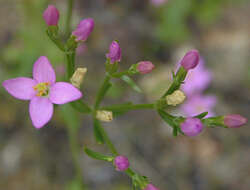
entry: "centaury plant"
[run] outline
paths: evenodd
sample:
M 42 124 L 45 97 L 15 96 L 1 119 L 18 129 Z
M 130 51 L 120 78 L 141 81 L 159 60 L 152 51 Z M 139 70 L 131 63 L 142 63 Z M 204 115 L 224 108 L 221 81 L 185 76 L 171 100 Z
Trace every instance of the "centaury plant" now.
M 192 117 L 188 117 L 171 115 L 167 110 L 171 106 L 175 106 L 182 103 L 185 99 L 185 94 L 180 89 L 189 71 L 196 68 L 199 63 L 200 58 L 198 50 L 189 50 L 179 62 L 180 65 L 177 71 L 172 73 L 172 82 L 169 88 L 161 95 L 159 99 L 151 103 L 139 104 L 127 103 L 111 105 L 103 107 L 101 105 L 104 98 L 108 91 L 112 86 L 112 79 L 120 79 L 129 85 L 134 91 L 142 92 L 132 78 L 134 75 L 151 73 L 155 66 L 149 61 L 141 61 L 130 66 L 127 70 L 119 71 L 119 65 L 122 60 L 122 52 L 117 40 L 112 42 L 106 55 L 105 70 L 105 77 L 102 84 L 97 92 L 94 104 L 89 105 L 81 99 L 82 95 L 80 87 L 87 69 L 85 68 L 75 68 L 75 62 L 76 50 L 83 42 L 87 40 L 94 28 L 94 20 L 90 18 L 83 19 L 76 28 L 68 37 L 66 41 L 58 34 L 61 32 L 67 35 L 70 30 L 70 22 L 68 19 L 66 31 L 59 31 L 58 23 L 59 19 L 59 11 L 52 4 L 44 11 L 43 17 L 47 25 L 47 35 L 51 40 L 64 54 L 66 58 L 67 74 L 65 82 L 56 82 L 56 76 L 53 68 L 49 61 L 45 56 L 41 56 L 35 63 L 33 67 L 33 78 L 21 77 L 7 80 L 3 82 L 3 87 L 13 96 L 18 99 L 25 100 L 30 100 L 29 109 L 30 117 L 34 127 L 39 128 L 44 127 L 50 120 L 53 114 L 53 104 L 68 104 L 75 110 L 82 114 L 90 114 L 93 120 L 93 133 L 97 143 L 101 145 L 106 145 L 110 152 L 108 155 L 89 149 L 85 144 L 83 149 L 79 148 L 81 145 L 76 141 L 78 132 L 78 128 L 74 127 L 74 119 L 67 121 L 69 137 L 72 152 L 73 161 L 75 168 L 76 176 L 80 189 L 85 189 L 86 187 L 83 182 L 82 172 L 79 166 L 79 156 L 80 151 L 84 151 L 89 157 L 111 163 L 117 171 L 126 173 L 131 179 L 133 189 L 142 190 L 158 190 L 146 176 L 140 174 L 131 168 L 129 160 L 124 154 L 117 150 L 106 131 L 102 126 L 101 122 L 111 122 L 113 118 L 113 113 L 120 113 L 124 114 L 130 110 L 147 109 L 151 109 L 157 112 L 160 116 L 173 130 L 173 136 L 184 135 L 191 137 L 199 135 L 206 128 L 211 127 L 238 128 L 246 123 L 247 119 L 237 114 L 232 114 L 224 116 L 206 117 L 208 112 L 200 113 Z M 71 112 L 70 117 L 74 118 L 74 112 Z M 68 14 L 73 14 L 71 9 Z

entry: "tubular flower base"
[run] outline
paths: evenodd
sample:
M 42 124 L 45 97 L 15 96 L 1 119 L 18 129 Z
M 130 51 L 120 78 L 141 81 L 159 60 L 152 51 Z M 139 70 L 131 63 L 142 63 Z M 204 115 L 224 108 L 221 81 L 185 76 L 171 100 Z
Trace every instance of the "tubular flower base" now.
M 40 128 L 47 124 L 52 117 L 53 113 L 53 104 L 64 104 L 69 102 L 74 101 L 82 97 L 82 94 L 79 90 L 69 83 L 65 82 L 56 82 L 56 77 L 55 72 L 46 56 L 41 56 L 35 63 L 33 69 L 33 79 L 31 78 L 21 77 L 7 80 L 3 82 L 4 88 L 13 96 L 18 99 L 25 100 L 30 100 L 29 111 L 31 119 L 33 124 L 36 128 Z

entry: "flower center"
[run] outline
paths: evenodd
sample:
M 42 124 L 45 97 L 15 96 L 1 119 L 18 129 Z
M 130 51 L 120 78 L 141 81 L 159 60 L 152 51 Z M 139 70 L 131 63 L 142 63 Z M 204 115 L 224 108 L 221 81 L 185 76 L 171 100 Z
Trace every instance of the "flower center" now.
M 42 82 L 44 83 L 39 83 L 35 86 L 32 88 L 37 92 L 36 96 L 44 96 L 42 97 L 48 96 L 49 92 L 50 83 L 48 82 Z

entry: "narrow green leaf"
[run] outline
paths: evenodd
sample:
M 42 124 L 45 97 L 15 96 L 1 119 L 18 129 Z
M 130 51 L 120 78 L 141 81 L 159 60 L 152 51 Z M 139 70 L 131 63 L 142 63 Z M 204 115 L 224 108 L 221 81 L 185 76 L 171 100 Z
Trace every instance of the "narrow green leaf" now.
M 78 111 L 82 113 L 90 113 L 91 111 L 90 107 L 81 100 L 78 100 L 70 103 L 73 108 Z
M 100 120 L 94 119 L 94 135 L 97 142 L 97 143 L 102 144 L 104 144 L 104 139 L 100 130 L 101 125 L 99 121 Z
M 175 126 L 173 128 L 173 135 L 175 138 L 178 134 L 178 128 L 179 127 Z
M 114 157 L 110 156 L 107 156 L 97 152 L 91 150 L 85 147 L 84 150 L 86 154 L 90 157 L 95 159 L 100 160 L 111 162 L 113 161 Z
M 121 79 L 125 82 L 130 86 L 131 86 L 132 89 L 139 93 L 142 93 L 142 91 L 130 77 L 126 75 L 123 75 L 122 77 L 121 75 Z
M 157 110 L 162 119 L 169 125 L 173 128 L 175 128 L 175 122 L 174 121 L 175 117 L 170 115 L 171 114 L 169 114 L 162 110 Z
M 208 113 L 209 112 L 204 112 L 200 114 L 193 117 L 200 119 L 204 118 Z

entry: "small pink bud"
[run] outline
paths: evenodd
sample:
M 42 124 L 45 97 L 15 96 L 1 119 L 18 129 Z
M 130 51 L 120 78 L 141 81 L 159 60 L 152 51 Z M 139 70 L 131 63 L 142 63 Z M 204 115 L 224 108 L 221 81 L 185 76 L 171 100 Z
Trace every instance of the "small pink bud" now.
M 147 61 L 142 61 L 138 63 L 137 66 L 137 70 L 142 74 L 146 74 L 151 72 L 154 68 L 155 66 L 151 63 L 153 62 Z
M 230 115 L 226 115 L 224 118 L 224 123 L 227 127 L 232 128 L 238 128 L 247 123 L 247 118 L 241 116 L 241 115 L 236 114 L 232 114 Z
M 187 136 L 195 136 L 201 133 L 203 129 L 203 125 L 200 119 L 196 118 L 187 118 L 182 124 L 181 122 L 180 128 L 181 126 L 181 131 Z
M 148 184 L 146 188 L 143 190 L 160 190 L 154 186 L 155 185 L 149 184 Z
M 94 20 L 92 18 L 89 18 L 82 20 L 78 25 L 76 29 L 72 32 L 72 35 L 76 37 L 76 41 L 86 41 L 89 35 L 90 35 L 94 28 Z
M 114 160 L 114 164 L 116 168 L 117 171 L 123 171 L 127 170 L 130 164 L 128 158 L 124 156 L 117 156 Z
M 120 62 L 121 60 L 121 49 L 118 43 L 119 42 L 113 41 L 110 45 L 109 49 L 109 53 L 106 54 L 106 57 L 110 59 L 110 63 L 113 64 L 115 62 Z
M 187 52 L 183 58 L 182 57 L 181 64 L 187 71 L 194 68 L 198 65 L 199 61 L 199 52 L 196 50 L 192 50 L 188 52 Z
M 48 26 L 57 26 L 58 24 L 59 18 L 60 14 L 59 16 L 59 11 L 57 9 L 54 5 L 49 5 L 47 9 L 44 11 L 43 16 L 44 19 Z

